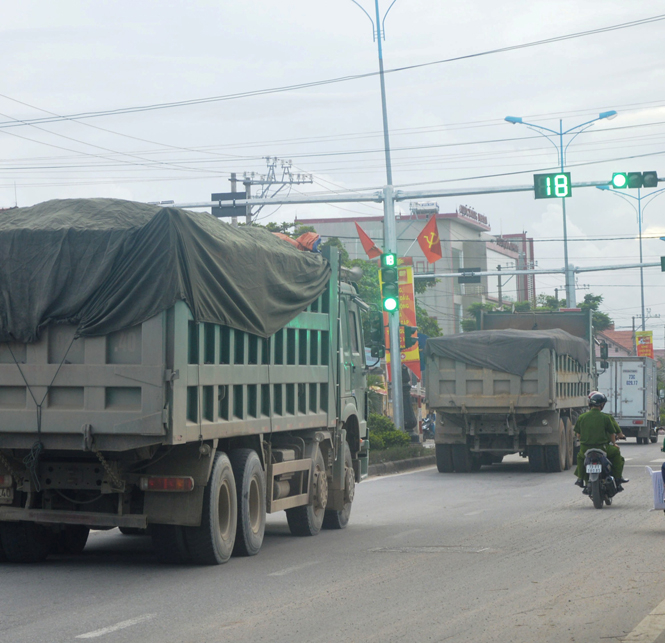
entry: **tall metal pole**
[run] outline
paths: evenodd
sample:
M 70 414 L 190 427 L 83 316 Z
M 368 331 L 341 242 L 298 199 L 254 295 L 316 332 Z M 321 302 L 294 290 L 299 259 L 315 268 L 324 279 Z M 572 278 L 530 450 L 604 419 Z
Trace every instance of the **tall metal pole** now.
M 380 78 L 384 140 L 387 184 L 384 188 L 384 251 L 398 253 L 395 216 L 394 209 L 394 194 L 390 150 L 386 95 L 382 50 L 382 40 L 381 21 L 379 9 L 379 1 L 375 0 L 376 24 Z M 401 358 L 399 335 L 399 313 L 389 313 L 390 362 L 392 382 L 393 420 L 398 429 L 404 430 L 404 417 L 402 395 Z
M 569 263 L 567 240 L 567 226 L 566 203 L 566 197 L 562 197 L 563 228 L 564 256 L 565 280 L 566 302 L 566 307 L 571 308 L 576 307 L 576 299 L 574 275 L 571 274 Z M 563 132 L 562 119 L 560 119 L 559 142 L 560 151 L 559 151 L 561 171 L 563 174 L 565 165 L 563 141 Z
M 638 219 L 639 239 L 640 261 L 640 265 L 643 261 L 642 234 L 642 219 L 641 196 L 641 188 L 638 188 L 638 194 L 637 198 L 638 204 Z M 645 325 L 646 321 L 645 312 L 644 285 L 643 274 L 643 268 L 641 265 L 640 270 L 641 302 L 641 316 L 642 324 L 641 322 L 642 331 L 646 331 Z

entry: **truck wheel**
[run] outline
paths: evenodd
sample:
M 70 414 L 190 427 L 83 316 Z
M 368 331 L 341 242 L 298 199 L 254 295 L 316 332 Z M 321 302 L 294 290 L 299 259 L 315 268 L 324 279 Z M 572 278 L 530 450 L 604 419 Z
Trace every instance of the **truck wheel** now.
M 53 544 L 52 553 L 56 554 L 73 555 L 78 555 L 82 553 L 88 540 L 90 529 L 87 527 L 79 525 L 66 525 L 63 530 L 56 534 L 53 539 Z
M 651 436 L 649 439 L 652 444 L 656 443 L 658 438 L 657 439 L 657 435 L 653 435 L 655 436 Z
M 0 537 L 7 561 L 15 563 L 31 563 L 43 561 L 50 553 L 53 542 L 53 533 L 43 526 L 28 522 L 1 522 L 0 527 Z
M 318 450 L 311 472 L 312 500 L 310 504 L 293 508 L 286 510 L 287 521 L 292 535 L 297 536 L 314 536 L 320 532 L 323 522 L 328 496 L 328 487 L 325 462 L 322 453 Z
M 178 564 L 189 562 L 190 558 L 184 533 L 183 527 L 176 525 L 152 524 L 150 532 L 152 539 L 153 550 L 157 558 L 161 563 L 172 564 Z
M 325 513 L 322 526 L 325 529 L 344 529 L 347 525 L 349 520 L 353 502 L 355 489 L 355 478 L 350 449 L 346 442 L 344 455 L 345 461 L 345 472 L 344 509 L 340 510 L 326 510 Z
M 559 430 L 559 445 L 547 445 L 544 447 L 545 453 L 545 464 L 547 472 L 560 472 L 566 470 L 566 453 L 567 449 L 566 444 L 566 435 L 563 421 L 560 421 Z
M 537 445 L 529 445 L 527 449 L 530 471 L 537 473 L 545 472 L 545 460 L 544 447 Z
M 245 448 L 232 450 L 229 456 L 236 482 L 238 514 L 235 544 L 233 550 L 233 556 L 250 556 L 258 554 L 263 542 L 266 518 L 266 488 L 265 475 L 258 454 L 252 449 Z
M 193 563 L 203 565 L 215 565 L 227 562 L 233 551 L 236 535 L 238 512 L 236 486 L 232 466 L 226 453 L 217 452 L 214 457 L 212 472 L 204 493 L 201 523 L 200 527 L 185 527 L 184 532 L 188 550 Z
M 452 458 L 455 471 L 459 473 L 466 473 L 471 471 L 473 467 L 473 459 L 467 445 L 456 444 L 452 446 Z
M 452 473 L 454 469 L 452 453 L 452 445 L 446 444 L 436 444 L 435 447 L 437 469 L 441 473 Z

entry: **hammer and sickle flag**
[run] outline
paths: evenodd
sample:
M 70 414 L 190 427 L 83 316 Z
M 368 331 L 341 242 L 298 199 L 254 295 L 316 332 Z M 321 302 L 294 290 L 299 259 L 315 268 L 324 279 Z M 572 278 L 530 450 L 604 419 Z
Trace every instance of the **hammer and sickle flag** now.
M 381 256 L 382 252 L 380 248 L 378 248 L 374 242 L 360 226 L 356 223 L 355 223 L 360 240 L 364 250 L 370 259 L 372 259 Z
M 442 253 L 440 240 L 435 216 L 432 216 L 429 221 L 418 236 L 417 240 L 428 262 L 433 264 L 438 260 L 442 258 Z

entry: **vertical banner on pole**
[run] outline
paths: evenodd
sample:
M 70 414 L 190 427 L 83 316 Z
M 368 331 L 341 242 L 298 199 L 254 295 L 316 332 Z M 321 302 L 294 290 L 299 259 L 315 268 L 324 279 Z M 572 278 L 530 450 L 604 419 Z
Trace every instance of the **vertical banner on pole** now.
M 636 349 L 637 356 L 654 358 L 653 335 L 653 331 L 638 331 L 635 333 Z
M 399 292 L 400 340 L 401 362 L 409 368 L 421 380 L 420 355 L 418 342 L 406 350 L 404 339 L 404 326 L 417 327 L 416 317 L 414 283 L 412 259 L 408 257 L 398 258 L 398 284 Z M 386 359 L 389 380 L 391 379 L 390 358 L 390 340 L 388 330 L 386 328 Z M 384 326 L 388 325 L 388 313 L 384 313 Z

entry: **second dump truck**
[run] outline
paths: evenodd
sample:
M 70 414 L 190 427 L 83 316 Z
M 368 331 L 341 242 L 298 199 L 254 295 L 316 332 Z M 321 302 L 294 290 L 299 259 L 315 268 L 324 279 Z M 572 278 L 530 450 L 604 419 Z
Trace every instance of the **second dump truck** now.
M 497 313 L 483 316 L 482 320 L 489 329 L 428 340 L 426 348 L 426 386 L 429 409 L 436 409 L 437 423 L 435 434 L 436 462 L 440 472 L 469 472 L 500 461 L 505 455 L 516 453 L 528 458 L 531 470 L 537 472 L 566 470 L 573 464 L 575 447 L 573 427 L 578 415 L 587 409 L 587 398 L 594 380 L 590 358 L 588 317 L 584 313 L 524 314 Z M 556 327 L 566 324 L 576 335 Z
M 4 297 L 0 309 L 0 561 L 37 562 L 52 552 L 77 553 L 83 549 L 90 529 L 120 528 L 124 533 L 150 533 L 158 559 L 170 562 L 222 564 L 232 555 L 257 555 L 263 541 L 266 513 L 285 511 L 292 535 L 315 536 L 321 528 L 342 529 L 348 522 L 356 486 L 366 469 L 366 381 L 360 312 L 366 308 L 333 249 L 324 249 L 324 255 L 300 251 L 259 228 L 233 228 L 207 214 L 110 199 L 51 201 L 4 214 L 0 222 L 0 289 Z

